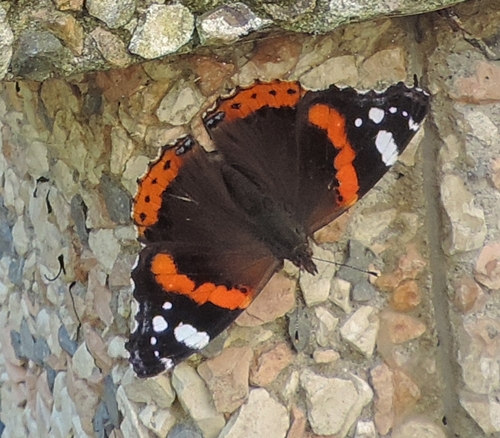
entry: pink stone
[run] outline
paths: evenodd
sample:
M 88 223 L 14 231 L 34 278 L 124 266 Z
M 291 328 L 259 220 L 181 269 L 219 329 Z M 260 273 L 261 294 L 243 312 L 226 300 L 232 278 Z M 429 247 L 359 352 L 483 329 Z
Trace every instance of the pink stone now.
M 286 438 L 303 438 L 305 434 L 306 422 L 306 418 L 304 412 L 295 406 L 293 406 L 291 411 L 292 415 L 292 424 L 287 433 Z
M 389 341 L 393 344 L 400 344 L 419 337 L 426 331 L 426 326 L 416 318 L 409 315 L 397 313 L 390 311 L 386 311 L 381 314 L 380 320 L 381 322 L 381 328 L 378 336 L 382 336 L 386 335 Z
M 456 80 L 455 85 L 455 91 L 451 96 L 453 99 L 464 102 L 486 104 L 500 101 L 500 67 L 492 63 L 484 61 L 478 61 L 475 66 L 475 75 L 468 77 L 461 77 Z
M 490 289 L 496 290 L 500 290 L 500 242 L 496 242 L 485 245 L 483 248 L 476 263 L 475 272 L 475 279 L 479 282 Z
M 377 366 L 371 370 L 371 381 L 376 394 L 375 401 L 375 411 L 374 420 L 377 430 L 381 435 L 385 435 L 390 431 L 394 424 L 394 403 L 393 399 L 394 395 L 394 391 L 393 374 L 390 368 L 384 363 Z
M 407 247 L 406 254 L 400 258 L 398 266 L 402 273 L 403 279 L 415 279 L 423 270 L 426 265 L 426 261 L 419 252 L 414 244 L 409 244 Z
M 483 295 L 481 287 L 475 282 L 473 278 L 465 275 L 458 279 L 453 282 L 454 292 L 454 300 L 453 300 L 455 307 L 459 312 L 464 313 L 468 312 L 473 309 L 474 306 L 478 300 L 479 297 Z
M 282 272 L 274 275 L 261 292 L 242 315 L 240 315 L 236 321 L 237 325 L 250 327 L 261 325 L 274 320 L 284 315 L 295 306 L 295 290 L 296 284 L 295 280 L 289 279 Z
M 219 355 L 212 359 L 207 360 L 198 367 L 198 372 L 205 381 L 213 397 L 216 410 L 221 413 L 232 413 L 242 405 L 248 396 L 249 390 L 248 380 L 250 365 L 253 355 L 252 350 L 248 347 L 235 348 L 231 347 L 222 351 Z
M 500 191 L 500 158 L 497 158 L 490 161 L 489 169 L 490 171 L 490 178 L 492 182 L 496 189 Z
M 395 393 L 395 404 L 394 406 L 396 417 L 400 418 L 412 408 L 420 398 L 420 390 L 410 377 L 400 370 L 397 367 L 393 372 L 393 381 Z
M 292 362 L 294 355 L 286 343 L 280 343 L 271 350 L 264 353 L 259 357 L 255 366 L 252 366 L 250 379 L 251 383 L 260 386 L 268 386 L 276 379 L 280 372 L 288 366 Z
M 85 341 L 88 349 L 90 353 L 95 360 L 96 366 L 98 366 L 102 371 L 105 374 L 109 373 L 113 365 L 113 361 L 107 353 L 107 346 L 97 332 L 93 329 L 91 325 L 85 322 L 82 327 Z

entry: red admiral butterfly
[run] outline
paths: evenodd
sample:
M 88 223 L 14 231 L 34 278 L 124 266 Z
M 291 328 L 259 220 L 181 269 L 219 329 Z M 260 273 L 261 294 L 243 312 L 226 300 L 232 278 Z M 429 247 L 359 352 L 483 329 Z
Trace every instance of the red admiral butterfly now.
M 134 296 L 140 305 L 136 317 L 138 325 L 126 346 L 135 372 L 142 377 L 152 376 L 172 367 L 206 345 L 234 321 L 287 259 L 303 270 L 314 274 L 316 269 L 309 243 L 313 233 L 336 218 L 363 196 L 395 162 L 419 128 L 428 110 L 429 98 L 426 92 L 418 88 L 408 88 L 402 83 L 392 86 L 382 93 L 370 92 L 361 95 L 352 88 L 340 89 L 335 86 L 323 91 L 305 91 L 298 82 L 259 83 L 239 90 L 231 97 L 219 99 L 215 108 L 204 117 L 204 123 L 218 151 L 208 153 L 190 136 L 180 139 L 172 146 L 167 146 L 140 181 L 133 214 L 144 247 L 133 270 Z

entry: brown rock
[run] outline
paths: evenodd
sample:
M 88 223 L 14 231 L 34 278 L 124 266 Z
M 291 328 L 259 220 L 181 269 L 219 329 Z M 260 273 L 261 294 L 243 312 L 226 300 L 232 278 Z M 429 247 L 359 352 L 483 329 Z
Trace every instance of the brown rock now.
M 252 366 L 250 380 L 252 384 L 259 386 L 268 386 L 276 379 L 280 372 L 288 366 L 293 361 L 293 354 L 292 352 L 286 343 L 280 343 L 271 350 L 262 354 L 258 359 L 256 365 Z
M 216 410 L 221 413 L 232 413 L 242 405 L 247 397 L 249 392 L 248 380 L 250 365 L 253 355 L 252 350 L 248 347 L 239 348 L 231 347 L 222 351 L 222 353 L 215 358 L 207 360 L 198 367 L 198 372 L 205 381 L 213 397 Z
M 419 287 L 417 283 L 413 280 L 409 280 L 401 284 L 395 289 L 390 298 L 389 302 L 391 306 L 394 310 L 404 312 L 408 312 L 414 309 L 420 304 L 421 300 L 421 292 Z
M 292 424 L 287 433 L 286 438 L 303 438 L 305 434 L 306 420 L 305 413 L 301 410 L 295 406 L 293 406 L 291 411 L 292 415 Z
M 82 427 L 85 432 L 90 435 L 94 434 L 93 425 L 93 421 L 99 400 L 98 394 L 83 380 L 78 379 L 70 370 L 68 370 L 67 377 L 67 387 L 69 396 L 73 401 L 78 415 L 81 421 Z
M 33 18 L 42 22 L 43 25 L 62 41 L 72 51 L 74 55 L 79 56 L 83 54 L 84 35 L 84 31 L 82 26 L 71 14 L 51 11 L 47 10 L 41 10 L 33 14 Z
M 77 11 L 81 11 L 83 7 L 83 0 L 54 0 L 55 6 L 56 4 L 57 9 L 64 11 L 66 10 Z
M 500 100 L 500 67 L 492 63 L 484 61 L 478 61 L 475 66 L 475 75 L 468 77 L 462 77 L 457 79 L 455 83 L 455 91 L 451 96 L 453 99 L 466 102 L 483 104 L 497 102 Z
M 500 242 L 494 242 L 484 246 L 476 263 L 475 272 L 475 277 L 478 282 L 491 289 L 496 290 L 500 289 Z
M 234 71 L 234 65 L 232 64 L 217 60 L 213 58 L 204 56 L 196 56 L 191 59 L 194 66 L 194 71 L 200 78 L 198 85 L 201 91 L 205 96 L 209 96 L 219 90 L 223 83 Z
M 378 336 L 387 336 L 388 340 L 393 344 L 400 344 L 419 337 L 426 331 L 426 326 L 416 318 L 409 315 L 387 311 L 382 313 L 380 318 L 381 324 L 381 328 Z
M 381 81 L 388 82 L 388 83 L 402 81 L 406 80 L 406 63 L 403 48 L 399 47 L 382 50 L 369 57 L 363 64 L 360 73 L 362 78 L 361 82 L 364 87 L 373 87 L 373 85 Z
M 246 310 L 243 314 L 238 317 L 236 323 L 241 326 L 251 327 L 261 325 L 274 320 L 284 315 L 295 306 L 295 293 L 296 281 L 288 278 L 281 273 L 278 273 L 273 276 L 269 282 L 257 297 Z
M 99 335 L 88 323 L 84 323 L 82 327 L 85 341 L 88 349 L 95 361 L 95 363 L 101 370 L 105 374 L 109 373 L 113 365 L 113 361 L 107 353 L 107 347 Z

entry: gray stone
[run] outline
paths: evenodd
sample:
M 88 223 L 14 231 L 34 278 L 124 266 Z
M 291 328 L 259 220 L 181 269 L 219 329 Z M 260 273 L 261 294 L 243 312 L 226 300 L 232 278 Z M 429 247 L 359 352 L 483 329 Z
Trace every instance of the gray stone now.
M 58 337 L 59 343 L 62 349 L 65 351 L 72 357 L 76 351 L 78 347 L 78 343 L 70 339 L 68 332 L 65 326 L 61 325 L 58 332 Z
M 10 335 L 11 344 L 15 354 L 17 358 L 22 359 L 20 358 L 24 358 L 21 345 L 21 337 L 20 333 L 14 330 L 11 330 Z
M 117 224 L 128 224 L 131 220 L 131 199 L 127 191 L 107 175 L 103 175 L 100 181 L 100 190 L 103 195 L 110 218 Z
M 109 28 L 114 29 L 123 26 L 130 21 L 134 14 L 136 6 L 136 0 L 122 0 L 118 1 L 112 0 L 86 0 L 86 7 L 90 15 L 95 17 L 106 23 Z
M 22 76 L 33 80 L 40 81 L 49 77 L 52 72 L 58 70 L 61 64 L 62 58 L 69 52 L 53 34 L 47 31 L 33 31 L 29 30 L 22 34 L 17 42 L 15 51 L 13 55 L 11 65 L 12 73 L 17 76 Z
M 355 240 L 350 240 L 349 243 L 348 256 L 345 262 L 345 266 L 340 267 L 337 274 L 338 277 L 347 281 L 354 285 L 362 280 L 366 279 L 368 274 L 364 271 L 368 271 L 369 264 L 375 260 L 375 256 L 371 250 L 365 247 L 362 243 Z
M 160 5 L 154 4 L 149 7 L 144 15 L 140 20 L 135 30 L 129 45 L 129 51 L 147 59 L 154 59 L 175 52 L 184 45 L 190 41 L 194 28 L 194 18 L 187 7 L 180 4 L 164 5 Z
M 279 3 L 264 3 L 264 9 L 274 20 L 284 21 L 292 23 L 296 21 L 300 17 L 305 14 L 313 11 L 317 3 L 317 0 L 297 0 L 297 1 L 286 3 L 287 2 Z
M 196 25 L 202 44 L 211 43 L 228 43 L 236 41 L 239 38 L 272 23 L 272 21 L 267 19 L 262 19 L 256 16 L 248 6 L 242 3 L 234 3 L 232 4 L 224 4 L 209 12 L 197 18 Z
M 294 347 L 297 352 L 302 352 L 308 348 L 311 334 L 311 319 L 308 314 L 308 309 L 300 305 L 295 309 L 292 313 L 288 315 L 288 332 Z
M 98 406 L 95 415 L 93 419 L 93 423 L 94 435 L 97 438 L 106 438 L 110 436 L 110 432 L 114 429 L 113 425 L 111 424 L 109 414 L 105 404 L 101 401 Z
M 366 280 L 362 280 L 355 285 L 352 291 L 352 299 L 357 302 L 367 302 L 373 300 L 376 296 L 377 292 L 374 286 Z
M 202 435 L 194 431 L 188 429 L 183 425 L 176 425 L 170 432 L 167 436 L 167 438 L 202 438 Z
M 9 266 L 8 277 L 11 282 L 16 285 L 20 287 L 23 285 L 23 275 L 24 267 L 26 259 L 22 258 L 13 258 Z
M 44 364 L 45 360 L 49 357 L 51 353 L 50 349 L 46 340 L 42 338 L 39 338 L 35 340 L 34 349 L 34 362 L 40 366 Z
M 115 428 L 119 428 L 120 417 L 117 400 L 116 396 L 117 388 L 112 379 L 109 375 L 104 378 L 104 395 L 103 400 L 105 404 L 109 417 L 110 422 Z
M 2 80 L 6 74 L 8 70 L 9 64 L 11 60 L 12 54 L 12 47 L 14 39 L 13 33 L 6 18 L 6 12 L 4 8 L 0 6 L 0 80 Z M 1 437 L 1 431 L 0 434 Z
M 80 194 L 76 194 L 71 200 L 71 216 L 75 224 L 76 232 L 81 241 L 83 245 L 88 246 L 89 230 L 86 225 L 86 221 L 87 207 L 83 199 Z
M 20 353 L 19 357 L 26 358 L 34 361 L 35 357 L 35 340 L 30 331 L 29 326 L 27 321 L 23 318 L 20 328 L 20 346 L 19 353 Z

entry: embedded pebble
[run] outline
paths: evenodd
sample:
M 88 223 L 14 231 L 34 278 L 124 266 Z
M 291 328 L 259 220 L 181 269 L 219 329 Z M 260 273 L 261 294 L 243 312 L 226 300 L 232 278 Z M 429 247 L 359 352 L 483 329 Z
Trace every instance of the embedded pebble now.
M 168 410 L 163 409 L 159 409 L 155 406 L 151 405 L 147 405 L 139 414 L 139 418 L 144 425 L 149 429 L 153 431 L 157 436 L 165 437 L 176 423 L 176 419 L 174 415 Z
M 367 357 L 371 357 L 372 356 L 377 338 L 380 323 L 377 310 L 373 307 L 369 306 L 363 306 L 356 311 L 344 324 L 340 329 L 341 336 Z
M 90 35 L 96 44 L 99 51 L 106 60 L 114 67 L 127 67 L 131 62 L 131 58 L 123 41 L 117 36 L 101 27 L 96 27 L 90 34 Z
M 294 357 L 292 352 L 286 343 L 281 343 L 259 356 L 256 362 L 251 368 L 250 381 L 253 385 L 266 387 L 270 385 L 286 367 L 292 363 Z
M 86 9 L 88 10 L 89 14 L 105 22 L 108 27 L 112 29 L 115 29 L 125 25 L 130 20 L 134 14 L 136 5 L 136 0 L 122 0 L 115 2 L 116 1 L 100 0 L 86 0 Z
M 443 248 L 447 253 L 451 255 L 480 248 L 483 244 L 486 236 L 487 230 L 483 210 L 477 207 L 474 202 L 474 197 L 467 189 L 462 179 L 458 176 L 449 174 L 444 176 L 440 187 L 442 202 L 448 218 L 448 224 L 450 231 L 443 244 Z
M 334 332 L 339 322 L 339 318 L 334 317 L 332 313 L 328 309 L 319 306 L 314 309 L 314 311 L 319 323 L 318 329 L 315 333 L 316 337 L 316 341 L 320 346 L 325 347 L 333 344 L 334 340 Z
M 214 438 L 218 436 L 222 437 L 221 431 L 225 425 L 225 420 L 223 415 L 217 412 L 211 395 L 201 377 L 197 374 L 195 370 L 185 363 L 182 363 L 175 367 L 172 374 L 172 384 L 177 394 L 177 396 L 183 408 L 191 417 L 202 432 L 205 437 Z
M 198 372 L 205 381 L 213 397 L 216 410 L 221 413 L 231 413 L 241 406 L 246 399 L 249 391 L 248 380 L 250 365 L 253 355 L 252 350 L 248 347 L 237 348 L 231 347 L 224 350 L 217 356 L 202 363 L 198 368 Z
M 112 229 L 102 229 L 98 230 L 91 230 L 89 237 L 89 246 L 107 273 L 110 273 L 121 249 L 118 239 L 115 237 Z
M 0 80 L 3 79 L 8 70 L 12 55 L 13 50 L 12 47 L 14 39 L 13 33 L 6 19 L 6 12 L 4 8 L 0 5 Z
M 289 425 L 289 417 L 286 408 L 272 398 L 268 392 L 262 388 L 251 390 L 247 401 L 231 419 L 221 432 L 218 438 L 261 438 L 265 436 L 280 438 L 285 438 Z
M 362 280 L 355 284 L 352 290 L 352 297 L 353 301 L 360 302 L 365 302 L 372 301 L 376 296 L 377 292 L 375 288 L 366 280 Z
M 419 337 L 426 331 L 426 325 L 422 322 L 413 316 L 389 311 L 385 311 L 380 315 L 381 333 L 385 335 L 386 334 L 390 342 L 394 344 L 400 344 Z
M 312 428 L 315 433 L 321 435 L 329 435 L 338 434 L 338 436 L 345 436 L 352 426 L 363 409 L 373 398 L 373 393 L 367 383 L 352 374 L 352 380 L 348 380 L 336 378 L 329 378 L 318 375 L 307 369 L 302 372 L 300 377 L 301 385 L 306 392 L 308 411 L 308 418 Z
M 255 15 L 251 9 L 243 3 L 238 2 L 231 4 L 224 4 L 209 12 L 197 18 L 196 25 L 200 39 L 202 44 L 211 43 L 231 43 L 241 37 L 272 23 L 272 21 L 267 19 L 262 19 Z
M 493 242 L 484 246 L 477 260 L 475 268 L 475 279 L 479 282 L 490 289 L 496 290 L 500 290 L 500 242 Z
M 194 18 L 187 7 L 180 4 L 164 5 L 153 4 L 149 6 L 145 14 L 140 20 L 132 36 L 129 46 L 130 52 L 148 59 L 154 59 L 175 52 L 181 47 L 189 42 L 194 29 Z
M 103 195 L 107 210 L 112 221 L 118 224 L 130 224 L 131 199 L 127 192 L 119 184 L 109 177 L 104 174 L 100 181 L 100 189 Z
M 169 123 L 175 126 L 183 125 L 189 122 L 195 115 L 200 110 L 201 106 L 205 99 L 197 87 L 192 83 L 184 80 L 180 80 L 171 89 L 162 100 L 156 112 L 157 117 L 160 121 Z
M 264 288 L 246 310 L 240 315 L 236 321 L 237 325 L 250 327 L 265 324 L 285 315 L 295 306 L 295 295 L 296 281 L 287 277 L 281 273 L 277 273 L 271 279 Z
M 72 360 L 72 368 L 78 377 L 82 379 L 90 379 L 94 371 L 96 371 L 95 360 L 89 352 L 85 343 L 82 343 L 77 349 L 74 354 Z
M 133 370 L 129 366 L 122 379 L 121 384 L 127 395 L 130 400 L 139 403 L 154 404 L 160 408 L 169 408 L 172 404 L 175 398 L 175 394 L 172 383 L 167 375 L 161 374 L 151 378 L 145 379 L 141 379 L 135 376 Z
M 327 263 L 330 262 L 335 262 L 334 255 L 329 251 L 320 247 L 316 246 L 313 248 L 314 256 L 319 259 L 316 263 L 318 271 L 316 275 L 313 275 L 306 272 L 301 273 L 299 280 L 300 287 L 303 293 L 304 299 L 308 307 L 327 301 L 330 293 L 331 282 L 335 275 L 337 268 L 334 263 Z

